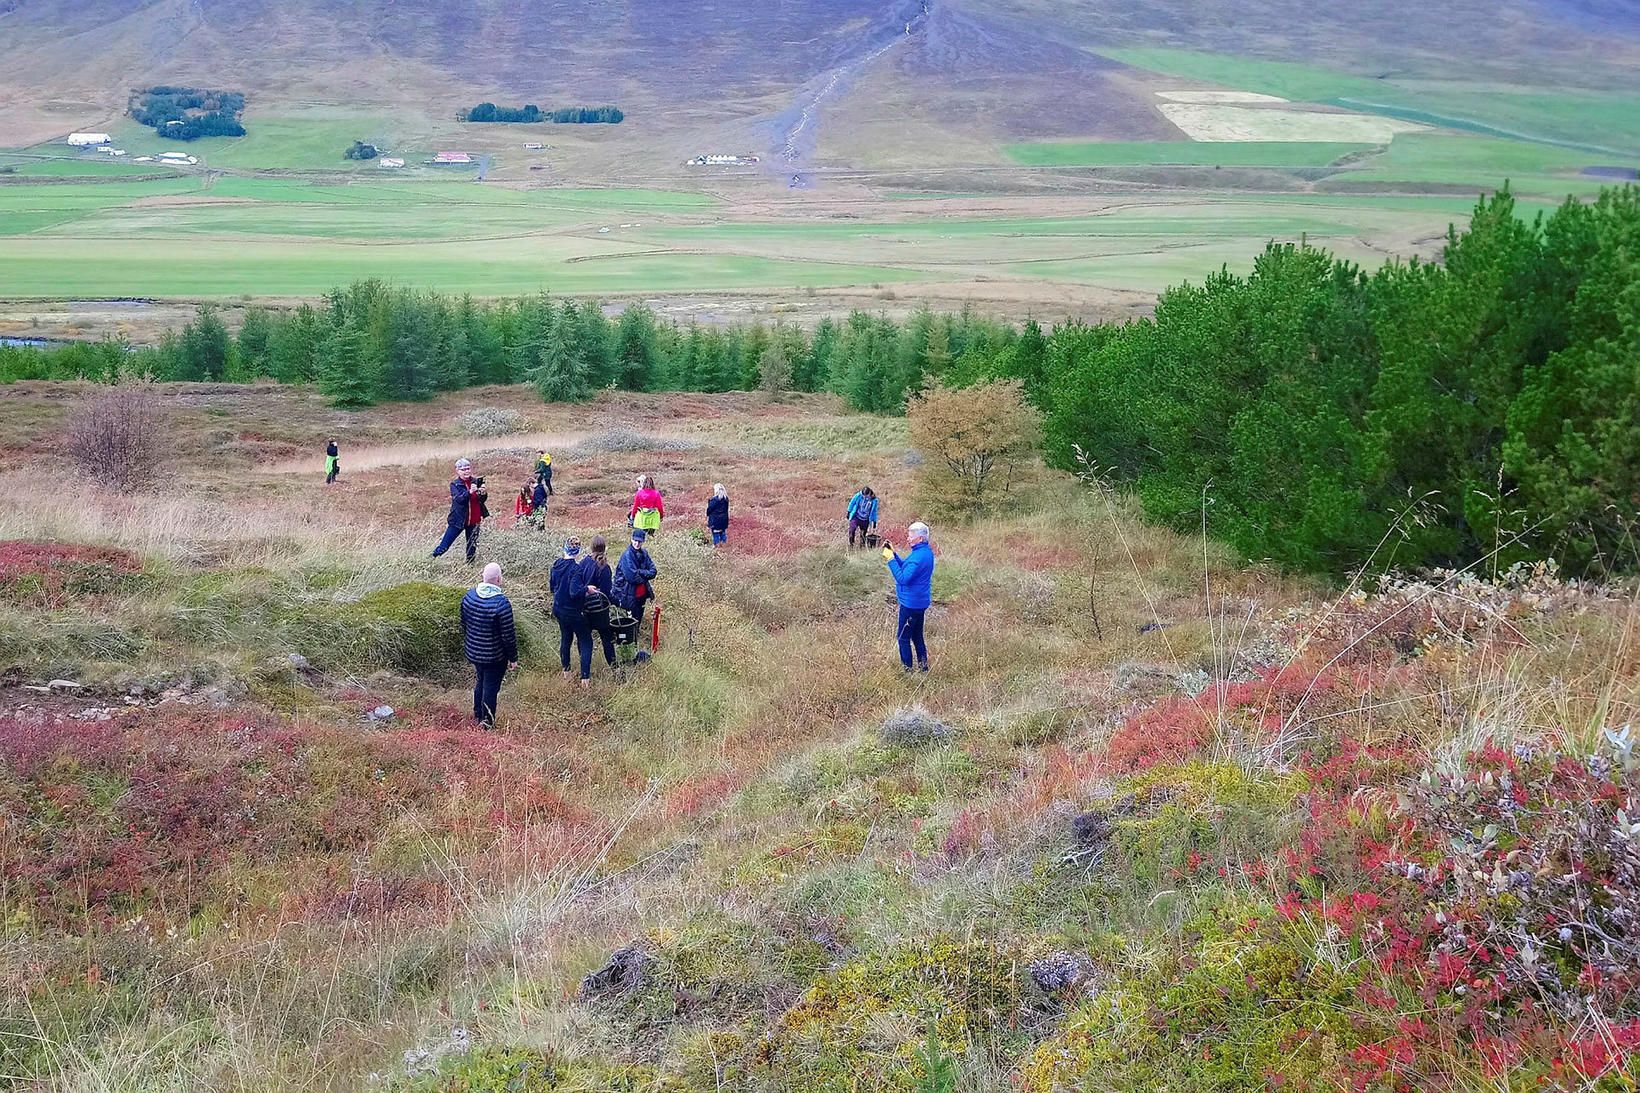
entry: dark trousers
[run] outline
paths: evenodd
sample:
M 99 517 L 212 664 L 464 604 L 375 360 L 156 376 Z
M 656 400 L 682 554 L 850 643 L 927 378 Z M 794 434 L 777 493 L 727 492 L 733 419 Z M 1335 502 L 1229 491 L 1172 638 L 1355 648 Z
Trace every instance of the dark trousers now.
M 474 718 L 489 727 L 493 727 L 499 690 L 508 665 L 503 661 L 474 664 L 476 678 L 474 692 Z
M 578 647 L 579 655 L 580 679 L 590 679 L 592 652 L 592 634 L 585 615 L 578 613 L 570 617 L 554 613 L 560 629 L 560 651 L 561 667 L 566 672 L 570 670 L 570 649 L 573 640 Z
M 458 525 L 448 525 L 442 540 L 432 553 L 432 557 L 439 557 L 449 550 L 457 538 L 465 534 L 465 548 L 466 560 L 470 564 L 475 561 L 481 524 L 472 524 L 464 528 Z
M 898 635 L 898 642 L 900 657 L 905 668 L 910 669 L 913 665 L 913 647 L 915 650 L 917 662 L 926 670 L 928 662 L 928 657 L 924 635 L 924 624 L 926 609 L 915 609 L 901 606 L 899 610 Z
M 590 633 L 599 638 L 607 664 L 613 668 L 617 662 L 614 641 L 614 633 L 608 609 L 585 616 Z
M 849 531 L 849 542 L 852 547 L 855 543 L 856 533 L 860 535 L 860 546 L 866 545 L 865 537 L 868 532 L 870 525 L 869 521 L 858 518 L 850 520 Z
M 333 483 L 339 473 L 339 467 L 334 467 L 328 471 L 325 480 L 327 485 Z

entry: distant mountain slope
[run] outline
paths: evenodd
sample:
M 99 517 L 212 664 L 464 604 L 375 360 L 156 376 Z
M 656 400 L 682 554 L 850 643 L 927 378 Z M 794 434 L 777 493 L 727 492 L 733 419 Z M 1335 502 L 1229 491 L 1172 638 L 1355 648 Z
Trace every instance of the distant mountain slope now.
M 965 7 L 1042 21 L 1065 37 L 1086 46 L 1163 46 L 1321 64 L 1359 75 L 1391 74 L 1439 79 L 1484 77 L 1607 88 L 1618 78 L 1628 78 L 1627 91 L 1640 85 L 1640 3 L 1632 0 L 1216 0 L 952 0 Z
M 1503 80 L 1554 71 L 1598 87 L 1635 72 L 1640 59 L 1640 15 L 1633 0 L 1276 0 L 928 0 L 774 0 L 466 0 L 0 0 L 0 145 L 42 139 L 117 116 L 129 88 L 158 81 L 243 88 L 257 110 L 281 103 L 360 103 L 443 118 L 479 99 L 550 104 L 616 102 L 651 131 L 746 132 L 756 122 L 778 147 L 781 126 L 802 124 L 803 110 L 842 99 L 868 62 L 890 66 L 894 79 L 875 84 L 909 120 L 984 132 L 986 139 L 1070 135 L 1136 139 L 1178 136 L 1153 108 L 1142 77 L 1090 51 L 1109 46 L 1158 45 L 1325 63 L 1359 74 L 1488 75 Z

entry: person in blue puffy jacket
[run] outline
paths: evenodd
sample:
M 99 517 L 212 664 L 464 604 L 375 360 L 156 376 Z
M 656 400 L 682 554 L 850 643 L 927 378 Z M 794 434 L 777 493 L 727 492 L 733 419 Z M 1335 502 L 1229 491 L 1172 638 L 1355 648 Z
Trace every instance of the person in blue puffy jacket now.
M 882 548 L 887 567 L 895 582 L 899 613 L 897 634 L 900 656 L 905 672 L 913 671 L 913 650 L 916 657 L 916 667 L 926 674 L 929 666 L 924 630 L 924 619 L 932 597 L 931 588 L 935 567 L 935 557 L 929 542 L 930 531 L 926 524 L 917 521 L 908 527 L 909 548 L 903 559 L 889 543 Z

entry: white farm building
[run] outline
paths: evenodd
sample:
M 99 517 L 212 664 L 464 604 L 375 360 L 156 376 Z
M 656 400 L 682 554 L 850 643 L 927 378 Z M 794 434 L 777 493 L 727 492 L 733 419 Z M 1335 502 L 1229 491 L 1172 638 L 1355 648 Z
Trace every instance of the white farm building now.
M 110 134 L 90 132 L 76 132 L 69 135 L 66 142 L 72 147 L 95 147 L 112 143 L 113 139 Z

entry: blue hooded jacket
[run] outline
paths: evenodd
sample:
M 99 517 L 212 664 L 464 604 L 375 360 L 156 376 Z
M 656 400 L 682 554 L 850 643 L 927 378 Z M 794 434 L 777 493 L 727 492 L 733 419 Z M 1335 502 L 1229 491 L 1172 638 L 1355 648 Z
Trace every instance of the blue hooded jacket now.
M 574 558 L 560 558 L 554 562 L 549 575 L 549 586 L 553 596 L 552 612 L 555 616 L 574 619 L 583 612 L 589 581 L 589 569 L 585 564 L 588 559 L 578 557 Z
M 911 609 L 927 609 L 931 603 L 931 587 L 935 566 L 934 552 L 926 541 L 913 546 L 903 558 L 897 555 L 887 560 L 887 566 L 896 583 L 896 595 L 900 606 Z
M 859 491 L 852 497 L 847 510 L 847 518 L 852 521 L 858 519 L 870 524 L 876 524 L 878 520 L 878 498 L 865 496 L 864 491 Z

